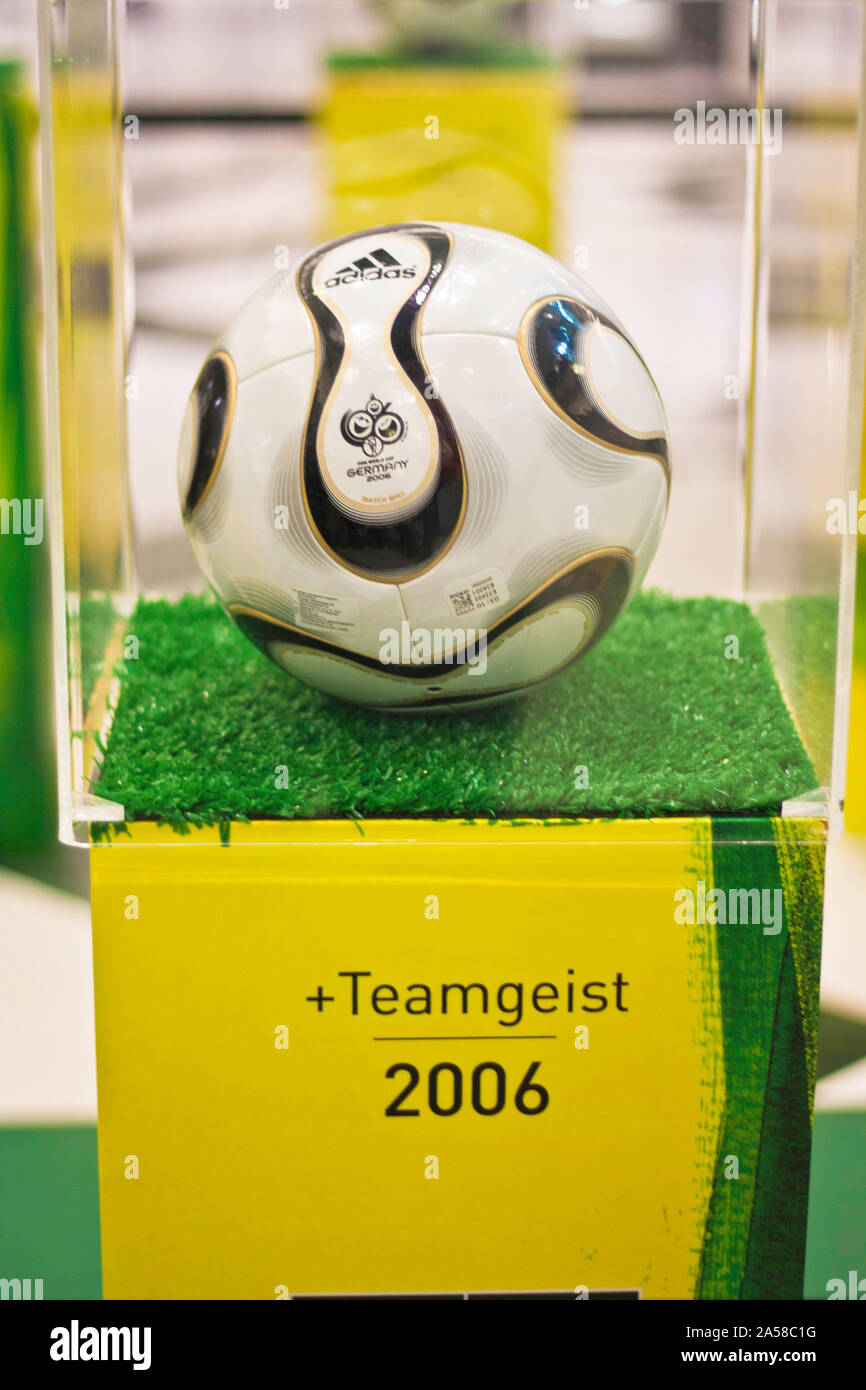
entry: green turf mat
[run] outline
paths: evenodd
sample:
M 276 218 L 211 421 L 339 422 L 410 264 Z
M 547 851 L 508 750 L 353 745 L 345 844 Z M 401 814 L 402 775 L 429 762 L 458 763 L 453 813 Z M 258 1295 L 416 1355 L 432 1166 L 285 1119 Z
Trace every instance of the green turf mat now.
M 129 626 L 139 640 L 139 657 L 123 665 L 121 694 L 97 791 L 125 807 L 128 819 L 153 818 L 181 824 L 259 817 L 282 818 L 408 816 L 498 818 L 778 812 L 781 801 L 814 788 L 818 781 L 778 688 L 760 625 L 745 604 L 714 598 L 676 599 L 652 590 L 639 595 L 622 619 L 589 655 L 520 702 L 470 715 L 403 718 L 351 708 L 305 687 L 264 659 L 208 597 L 188 596 L 177 602 L 141 600 Z

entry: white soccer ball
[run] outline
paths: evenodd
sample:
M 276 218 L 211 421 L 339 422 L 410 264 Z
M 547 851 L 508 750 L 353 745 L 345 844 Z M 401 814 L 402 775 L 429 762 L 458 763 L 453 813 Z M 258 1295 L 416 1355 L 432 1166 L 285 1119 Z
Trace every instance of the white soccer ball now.
M 319 247 L 265 285 L 244 307 L 210 354 L 193 390 L 182 431 L 178 477 L 183 514 L 200 565 L 228 614 L 270 658 L 310 686 L 358 704 L 396 711 L 472 708 L 515 696 L 562 670 L 603 635 L 636 592 L 656 548 L 667 511 L 669 456 L 664 410 L 649 370 L 619 320 L 586 283 L 531 245 L 495 231 L 453 224 L 409 223 L 369 230 Z
M 514 3 L 505 3 L 501 0 L 379 0 L 379 9 L 408 45 L 422 50 L 439 48 L 450 50 L 493 45 L 500 41 L 504 23 L 515 9 Z

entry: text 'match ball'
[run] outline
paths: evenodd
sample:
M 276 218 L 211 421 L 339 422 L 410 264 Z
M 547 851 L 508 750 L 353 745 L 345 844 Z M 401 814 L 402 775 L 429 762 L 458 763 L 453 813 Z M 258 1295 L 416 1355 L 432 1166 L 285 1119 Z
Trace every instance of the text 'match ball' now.
M 393 711 L 462 710 L 511 698 L 556 674 L 601 638 L 635 593 L 656 549 L 666 513 L 670 469 L 665 415 L 653 378 L 620 321 L 586 283 L 535 247 L 499 232 L 454 224 L 417 223 L 377 228 L 319 247 L 267 283 L 242 309 L 205 362 L 187 408 L 180 447 L 179 484 L 184 518 L 200 565 L 224 607 L 246 634 L 281 667 L 313 687 L 357 704 Z

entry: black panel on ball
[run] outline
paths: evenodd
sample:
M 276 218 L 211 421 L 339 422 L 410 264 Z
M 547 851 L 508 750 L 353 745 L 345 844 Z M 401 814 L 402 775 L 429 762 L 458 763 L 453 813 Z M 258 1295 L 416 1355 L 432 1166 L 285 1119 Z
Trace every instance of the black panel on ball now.
M 640 357 L 634 345 L 622 329 L 602 312 L 572 298 L 557 296 L 536 305 L 524 321 L 521 332 L 521 354 L 531 379 L 541 395 L 571 426 L 596 442 L 612 450 L 653 456 L 660 462 L 668 479 L 670 472 L 668 442 L 663 434 L 647 437 L 632 434 L 609 418 L 598 405 L 588 389 L 580 349 L 581 335 L 596 324 L 613 331 Z
M 195 456 L 183 505 L 184 517 L 190 517 L 202 500 L 222 459 L 228 430 L 231 423 L 231 407 L 233 396 L 233 386 L 226 357 L 218 354 L 211 357 L 204 365 L 193 390 L 196 415 L 196 439 Z

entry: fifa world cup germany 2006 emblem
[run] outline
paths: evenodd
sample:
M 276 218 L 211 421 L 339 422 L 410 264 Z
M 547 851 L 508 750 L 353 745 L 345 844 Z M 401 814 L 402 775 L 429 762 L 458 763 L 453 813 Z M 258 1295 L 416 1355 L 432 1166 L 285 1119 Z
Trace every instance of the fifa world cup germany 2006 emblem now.
M 407 426 L 402 417 L 390 408 L 390 404 L 371 394 L 364 408 L 346 412 L 341 421 L 341 434 L 348 443 L 362 448 L 367 457 L 377 457 L 386 446 L 391 446 L 401 441 L 406 434 Z

